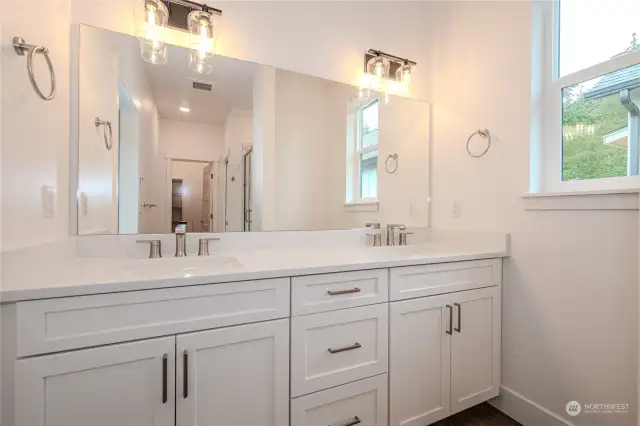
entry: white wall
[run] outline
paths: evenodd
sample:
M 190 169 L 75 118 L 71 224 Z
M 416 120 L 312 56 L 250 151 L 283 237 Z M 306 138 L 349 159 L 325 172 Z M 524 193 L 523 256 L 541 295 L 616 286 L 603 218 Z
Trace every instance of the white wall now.
M 0 15 L 2 31 L 2 82 L 3 90 L 1 102 L 2 128 L 2 163 L 0 168 L 2 175 L 2 238 L 4 250 L 31 245 L 66 237 L 69 231 L 68 193 L 69 189 L 69 28 L 70 5 L 68 0 L 41 0 L 36 7 L 25 7 L 24 3 L 7 0 L 1 0 L 0 5 Z M 26 58 L 16 55 L 11 45 L 13 36 L 20 36 L 30 43 L 45 45 L 50 51 L 50 55 L 55 67 L 57 79 L 57 96 L 52 102 L 43 102 L 33 91 L 26 73 Z M 43 184 L 56 188 L 56 209 L 54 218 L 43 218 L 41 204 L 41 188 Z M 43 85 L 43 90 L 48 90 L 48 72 L 42 58 L 36 58 L 35 65 L 38 82 Z
M 328 97 L 334 83 L 321 79 L 281 70 L 276 70 L 275 123 L 275 230 L 302 230 L 327 229 L 327 194 L 336 190 L 340 192 L 342 188 L 330 185 L 327 178 L 337 167 L 329 165 L 328 147 L 332 144 L 342 145 L 344 152 L 346 136 L 346 131 L 337 140 L 328 138 L 328 129 L 333 125 L 342 129 L 346 120 L 346 114 L 338 121 L 331 124 L 328 120 L 329 106 Z
M 428 26 L 438 41 L 429 45 L 433 114 L 433 226 L 437 228 L 501 230 L 512 234 L 511 258 L 505 261 L 504 274 L 502 340 L 503 344 L 502 385 L 576 426 L 636 425 L 636 387 L 638 352 L 638 211 L 606 210 L 608 198 L 596 203 L 598 210 L 580 210 L 575 200 L 560 200 L 576 210 L 526 211 L 535 202 L 521 199 L 529 187 L 529 166 L 531 2 L 450 1 L 433 3 Z M 565 412 L 565 405 L 570 399 L 585 403 L 629 403 L 633 412 L 628 415 L 601 415 L 585 414 L 571 419 Z M 493 146 L 485 157 L 473 160 L 464 152 L 467 135 L 484 126 L 493 133 Z M 556 419 L 544 415 L 542 421 L 519 419 L 526 424 L 559 425 Z M 459 220 L 452 217 L 452 206 L 455 200 L 461 207 Z M 519 405 L 512 398 L 505 408 L 513 410 Z M 545 206 L 558 206 L 558 200 L 547 200 Z
M 275 78 L 276 74 L 273 68 L 264 67 L 257 72 L 254 79 L 253 92 L 253 149 L 251 169 L 252 179 L 251 183 L 252 203 L 252 231 L 266 231 L 275 230 L 275 113 Z

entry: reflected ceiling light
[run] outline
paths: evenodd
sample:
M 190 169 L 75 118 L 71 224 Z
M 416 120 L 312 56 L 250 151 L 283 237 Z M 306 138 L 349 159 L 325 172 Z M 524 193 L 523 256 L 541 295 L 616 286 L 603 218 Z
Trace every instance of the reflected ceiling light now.
M 180 108 L 179 108 L 181 112 L 186 113 L 190 112 L 190 108 L 186 106 L 180 106 Z
M 134 8 L 136 28 L 136 35 L 140 41 L 141 55 L 144 60 L 153 64 L 164 65 L 167 61 L 167 47 L 164 41 L 164 32 L 167 26 L 169 16 L 169 12 L 166 6 L 159 0 L 135 0 Z
M 190 53 L 189 66 L 192 70 L 201 74 L 208 74 L 212 72 L 212 67 L 211 60 L 215 52 L 215 23 L 213 14 L 209 12 L 209 9 L 205 6 L 203 10 L 191 12 L 188 16 L 188 28 L 190 39 Z

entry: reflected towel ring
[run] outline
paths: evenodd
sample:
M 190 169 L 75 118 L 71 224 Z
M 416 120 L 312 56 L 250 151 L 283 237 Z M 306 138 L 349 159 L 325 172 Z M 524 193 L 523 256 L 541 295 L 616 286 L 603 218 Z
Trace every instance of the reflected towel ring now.
M 21 56 L 27 55 L 27 70 L 30 81 L 33 88 L 40 98 L 46 101 L 51 101 L 56 96 L 56 79 L 53 65 L 49 55 L 49 51 L 46 47 L 27 44 L 23 38 L 19 37 L 13 37 L 13 43 L 14 49 L 17 54 Z M 39 53 L 44 55 L 49 71 L 51 86 L 50 92 L 47 96 L 42 92 L 36 81 L 33 69 L 33 55 Z
M 491 135 L 489 130 L 485 128 L 486 129 L 479 129 L 470 135 L 467 141 L 466 145 L 466 149 L 469 155 L 473 158 L 479 158 L 483 156 L 488 152 L 491 147 L 492 142 Z M 478 135 L 484 139 L 488 139 L 487 148 L 479 154 L 473 154 L 470 149 L 470 143 L 474 136 Z
M 112 144 L 113 134 L 111 121 L 107 121 L 101 120 L 96 116 L 94 123 L 96 128 L 104 125 L 103 134 L 104 142 L 106 149 L 110 151 L 112 148 Z
M 385 171 L 390 174 L 394 174 L 397 170 L 399 166 L 399 157 L 397 153 L 392 153 L 394 154 L 389 154 L 385 162 Z M 389 166 L 389 161 L 393 159 L 395 161 L 395 165 L 396 166 L 391 169 Z

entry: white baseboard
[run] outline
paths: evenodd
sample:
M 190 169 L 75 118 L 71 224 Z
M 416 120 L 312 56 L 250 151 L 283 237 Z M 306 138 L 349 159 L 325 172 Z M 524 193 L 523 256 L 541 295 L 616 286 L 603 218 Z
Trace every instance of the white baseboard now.
M 524 397 L 511 389 L 504 387 L 500 387 L 500 396 L 488 401 L 494 407 L 520 423 L 524 426 L 538 426 L 542 425 L 549 426 L 576 426 L 536 403 Z

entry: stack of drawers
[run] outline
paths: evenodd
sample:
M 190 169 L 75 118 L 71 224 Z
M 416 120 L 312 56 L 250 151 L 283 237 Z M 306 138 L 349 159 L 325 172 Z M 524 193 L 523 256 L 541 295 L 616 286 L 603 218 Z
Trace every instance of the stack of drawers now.
M 387 424 L 388 400 L 388 388 L 389 320 L 388 315 L 389 269 L 379 269 L 292 278 L 291 361 L 291 426 L 323 426 L 330 425 L 351 426 L 359 424 L 382 426 Z

